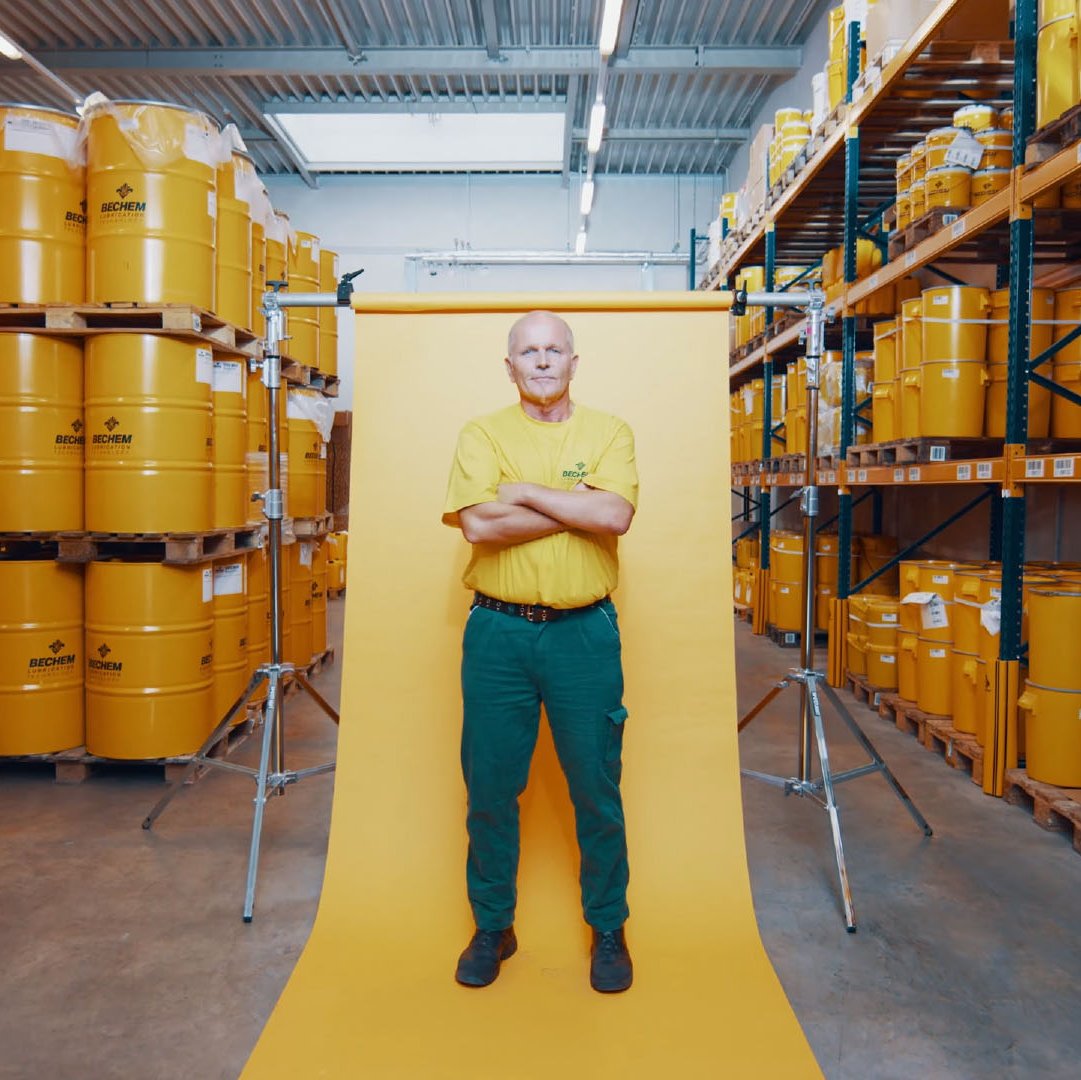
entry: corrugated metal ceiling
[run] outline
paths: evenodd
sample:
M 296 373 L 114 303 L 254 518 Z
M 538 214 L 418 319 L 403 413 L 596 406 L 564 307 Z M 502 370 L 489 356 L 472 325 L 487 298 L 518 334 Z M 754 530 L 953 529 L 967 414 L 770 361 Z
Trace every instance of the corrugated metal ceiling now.
M 539 101 L 567 109 L 576 132 L 564 169 L 576 173 L 585 163 L 584 129 L 597 86 L 596 53 L 583 65 L 581 50 L 594 50 L 599 28 L 601 0 L 144 0 L 117 0 L 93 6 L 77 0 L 6 0 L 0 11 L 0 30 L 39 57 L 79 91 L 187 102 L 241 128 L 261 172 L 294 173 L 298 167 L 264 122 L 264 102 L 357 102 L 425 107 L 450 101 L 466 107 Z M 826 0 L 625 0 L 619 50 L 607 78 L 608 132 L 597 161 L 598 173 L 713 174 L 722 170 L 738 148 L 738 137 L 765 93 L 792 70 L 794 52 L 778 53 L 802 42 Z M 0 60 L 0 98 L 66 106 L 63 95 L 24 64 Z M 700 50 L 744 46 L 764 62 L 711 60 Z M 685 47 L 675 61 L 658 60 L 656 50 Z M 383 50 L 377 70 L 362 70 L 375 50 Z M 326 63 L 296 62 L 317 49 Z M 451 57 L 448 71 L 438 69 L 448 50 L 462 50 Z M 207 53 L 216 50 L 269 50 L 264 53 Z M 546 49 L 553 63 L 531 64 Z M 411 73 L 395 71 L 398 56 Z M 203 49 L 199 63 L 187 58 Z M 498 41 L 487 40 L 493 26 Z

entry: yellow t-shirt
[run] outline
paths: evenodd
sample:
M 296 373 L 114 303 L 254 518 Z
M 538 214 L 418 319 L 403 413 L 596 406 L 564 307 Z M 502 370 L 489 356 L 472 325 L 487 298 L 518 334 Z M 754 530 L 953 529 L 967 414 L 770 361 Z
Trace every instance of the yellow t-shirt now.
M 459 436 L 443 516 L 444 524 L 459 526 L 458 511 L 465 507 L 496 500 L 500 483 L 529 482 L 569 491 L 579 483 L 618 494 L 637 507 L 638 486 L 633 435 L 627 423 L 613 416 L 576 404 L 569 420 L 555 423 L 538 421 L 528 416 L 518 403 L 468 422 Z M 463 581 L 468 588 L 510 602 L 565 608 L 586 605 L 611 593 L 618 581 L 617 537 L 570 530 L 513 545 L 475 544 Z

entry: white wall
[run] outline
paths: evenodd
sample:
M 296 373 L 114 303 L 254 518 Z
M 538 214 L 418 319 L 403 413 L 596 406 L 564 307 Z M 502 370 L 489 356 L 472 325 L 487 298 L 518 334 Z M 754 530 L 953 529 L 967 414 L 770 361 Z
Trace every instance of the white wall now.
M 686 264 L 643 271 L 638 266 L 441 268 L 432 276 L 423 267 L 414 273 L 406 254 L 456 249 L 572 251 L 578 225 L 579 187 L 576 179 L 565 189 L 559 176 L 446 176 L 323 177 L 317 190 L 309 189 L 299 177 L 266 177 L 266 183 L 274 206 L 289 213 L 294 228 L 319 235 L 322 245 L 340 253 L 342 269 L 366 268 L 356 283 L 359 291 L 378 292 L 462 290 L 493 291 L 572 291 L 660 289 L 686 290 L 689 282 Z M 598 177 L 587 249 L 597 251 L 687 252 L 691 227 L 703 234 L 716 213 L 723 182 L 715 177 Z M 342 382 L 338 408 L 352 408 L 353 320 L 345 313 L 339 316 L 339 372 Z
M 782 107 L 797 107 L 804 111 L 812 108 L 812 76 L 825 68 L 829 53 L 828 30 L 828 9 L 837 5 L 838 1 L 822 5 L 821 13 L 803 46 L 803 65 L 799 72 L 778 86 L 764 99 L 748 123 L 752 139 L 760 126 L 767 123 L 772 124 L 774 113 Z M 742 146 L 729 164 L 729 184 L 727 190 L 736 191 L 743 185 L 747 177 L 749 160 L 749 143 Z

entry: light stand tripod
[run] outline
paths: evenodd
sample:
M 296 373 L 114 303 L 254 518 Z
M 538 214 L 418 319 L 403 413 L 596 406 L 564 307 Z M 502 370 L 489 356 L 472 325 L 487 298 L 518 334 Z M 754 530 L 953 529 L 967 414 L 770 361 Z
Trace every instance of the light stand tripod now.
M 815 471 L 818 436 L 819 373 L 824 347 L 826 314 L 823 294 L 816 288 L 806 293 L 739 293 L 733 310 L 740 314 L 746 306 L 807 306 L 806 354 L 807 419 L 805 448 L 807 483 L 802 490 L 800 507 L 803 518 L 803 602 L 800 668 L 789 671 L 737 724 L 740 732 L 785 689 L 796 683 L 800 688 L 800 734 L 798 752 L 798 776 L 784 777 L 747 769 L 741 770 L 742 775 L 782 788 L 785 793 L 811 799 L 828 812 L 842 897 L 846 929 L 851 933 L 857 929 L 846 865 L 835 788 L 840 783 L 879 771 L 926 836 L 933 835 L 930 826 L 822 674 L 814 669 L 815 595 L 815 520 L 819 512 L 819 495 Z M 819 693 L 819 687 L 858 743 L 871 759 L 867 764 L 835 774 L 831 769 Z M 817 748 L 821 777 L 812 776 L 812 732 Z
M 284 308 L 349 306 L 353 288 L 352 281 L 362 270 L 342 276 L 336 293 L 283 294 L 279 291 L 285 282 L 267 282 L 273 290 L 263 295 L 267 327 L 266 348 L 262 363 L 264 385 L 267 389 L 268 461 L 268 489 L 260 495 L 268 525 L 271 661 L 255 670 L 246 688 L 196 752 L 184 770 L 143 821 L 142 827 L 149 830 L 199 766 L 216 768 L 253 778 L 257 783 L 243 914 L 244 922 L 252 922 L 264 808 L 270 795 L 284 795 L 286 787 L 308 777 L 334 771 L 334 761 L 298 770 L 285 768 L 285 692 L 290 679 L 309 695 L 328 717 L 337 724 L 340 716 L 311 685 L 304 674 L 282 658 L 282 590 L 281 586 L 283 497 L 280 468 L 279 396 L 281 392 L 281 345 L 284 323 Z M 258 769 L 210 756 L 211 751 L 227 733 L 235 716 L 265 680 L 268 686 Z

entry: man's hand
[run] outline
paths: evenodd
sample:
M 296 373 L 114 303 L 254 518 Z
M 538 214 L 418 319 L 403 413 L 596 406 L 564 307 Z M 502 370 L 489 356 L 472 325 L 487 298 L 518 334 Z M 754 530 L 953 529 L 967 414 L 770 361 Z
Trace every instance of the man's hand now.
M 537 483 L 502 483 L 498 488 L 497 497 L 500 503 L 529 508 L 561 523 L 567 528 L 604 535 L 620 535 L 626 532 L 635 513 L 630 503 L 620 495 L 592 488 L 581 481 L 571 490 L 549 488 Z

